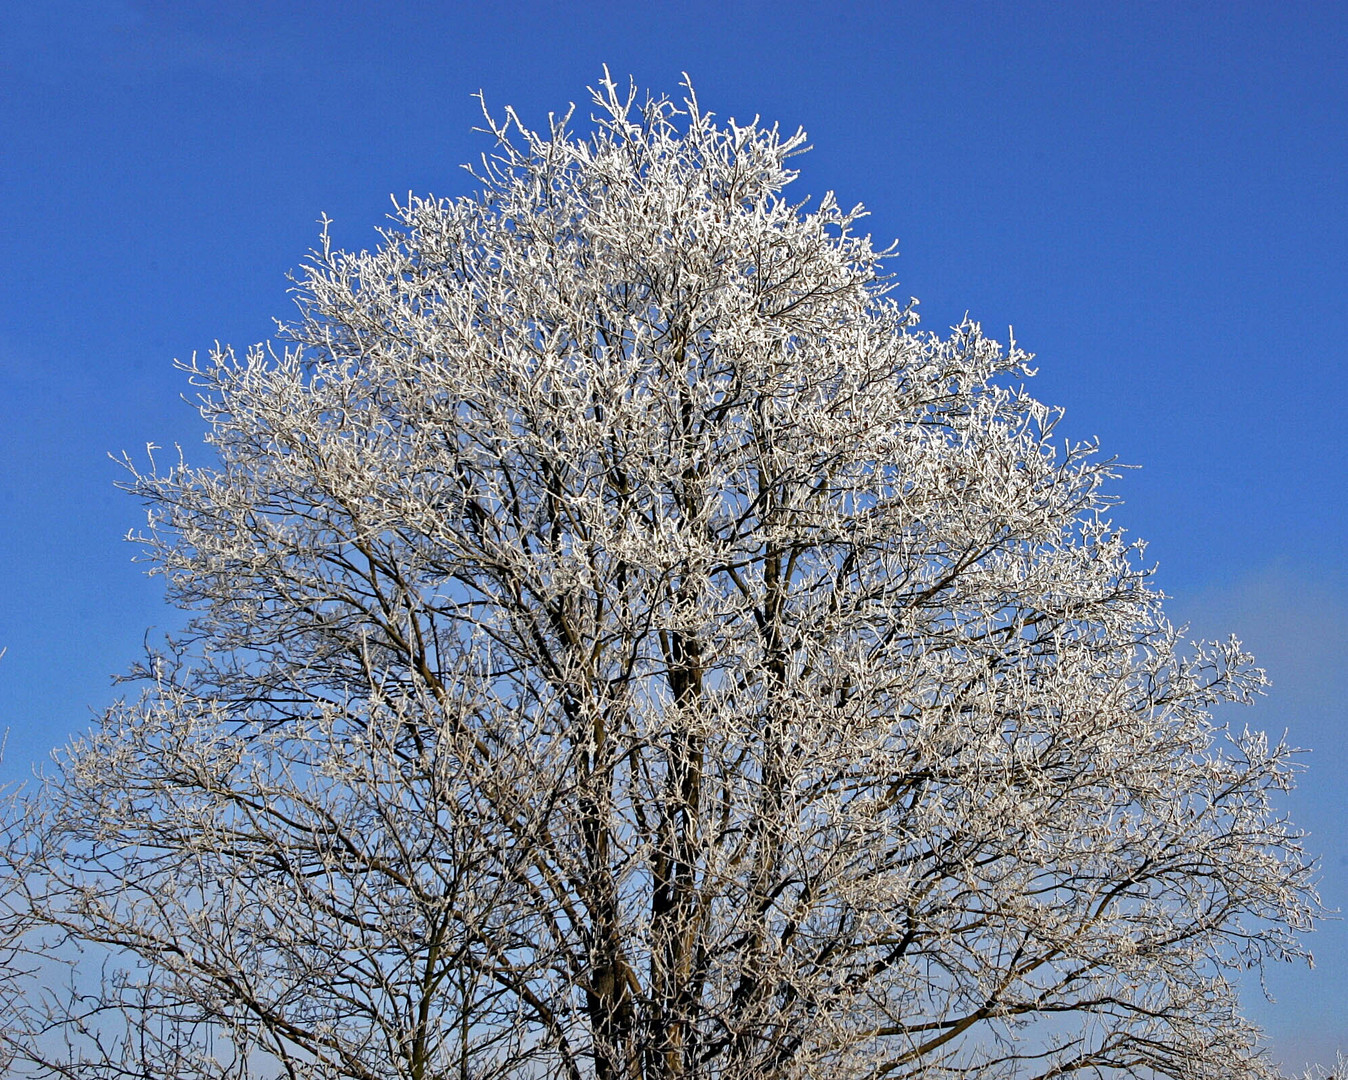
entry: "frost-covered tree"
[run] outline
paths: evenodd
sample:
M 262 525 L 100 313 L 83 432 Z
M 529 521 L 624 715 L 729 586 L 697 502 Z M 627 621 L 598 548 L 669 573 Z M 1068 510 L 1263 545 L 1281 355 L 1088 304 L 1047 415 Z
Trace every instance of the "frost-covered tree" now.
M 1228 982 L 1232 971 L 1290 957 L 1317 907 L 1298 836 L 1269 802 L 1290 781 L 1287 749 L 1214 721 L 1213 703 L 1247 699 L 1263 681 L 1236 643 L 1187 646 L 1166 619 L 1136 544 L 1110 523 L 1109 462 L 1052 436 L 1059 416 L 1020 389 L 1030 356 L 966 323 L 945 337 L 917 331 L 914 304 L 895 301 L 877 249 L 829 194 L 812 210 L 782 197 L 804 138 L 756 123 L 717 125 L 693 98 L 645 102 L 603 81 L 590 134 L 573 134 L 569 116 L 536 133 L 507 111 L 468 199 L 408 199 L 374 251 L 351 254 L 322 243 L 295 284 L 300 315 L 280 328 L 284 344 L 189 366 L 219 463 L 133 470 L 130 486 L 150 507 L 145 544 L 192 628 L 140 669 L 146 690 L 65 750 L 46 786 L 28 799 L 12 880 L 53 957 L 80 946 L 107 966 L 27 1005 L 25 1053 L 70 1077 L 538 1077 L 608 1080 L 1121 1076 L 1224 1080 L 1273 1076 Z

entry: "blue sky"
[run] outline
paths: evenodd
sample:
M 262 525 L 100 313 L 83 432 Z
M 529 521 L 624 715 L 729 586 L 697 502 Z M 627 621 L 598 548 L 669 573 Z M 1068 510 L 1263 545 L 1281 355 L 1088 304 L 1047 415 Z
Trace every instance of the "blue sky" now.
M 1250 643 L 1276 684 L 1267 700 L 1231 720 L 1273 730 L 1312 750 L 1303 784 L 1287 805 L 1323 861 L 1323 893 L 1330 906 L 1348 909 L 1348 711 L 1338 685 L 1348 668 L 1348 579 L 1344 559 L 1348 298 L 1348 6 L 1330 3 L 686 3 L 235 3 L 0 0 L 0 552 L 0 727 L 10 731 L 1 777 L 20 777 L 114 697 L 109 677 L 136 657 L 147 629 L 176 622 L 120 538 L 140 520 L 107 453 L 178 442 L 200 462 L 201 421 L 178 399 L 187 387 L 170 362 L 221 341 L 248 345 L 289 312 L 285 275 L 315 241 L 322 212 L 341 246 L 371 246 L 394 193 L 466 194 L 472 181 L 457 166 L 484 151 L 474 91 L 536 123 L 586 95 L 602 68 L 671 94 L 687 70 L 704 106 L 724 117 L 760 115 L 812 136 L 797 194 L 836 190 L 842 203 L 866 202 L 876 237 L 900 240 L 892 271 L 937 330 L 969 314 L 1039 355 L 1035 395 L 1068 411 L 1060 431 L 1141 467 L 1118 482 L 1118 523 L 1148 539 L 1173 616 L 1206 637 L 1234 631 Z M 1252 987 L 1247 1001 L 1289 1065 L 1348 1048 L 1348 930 L 1333 922 L 1312 939 L 1318 967 L 1274 972 L 1270 1005 Z

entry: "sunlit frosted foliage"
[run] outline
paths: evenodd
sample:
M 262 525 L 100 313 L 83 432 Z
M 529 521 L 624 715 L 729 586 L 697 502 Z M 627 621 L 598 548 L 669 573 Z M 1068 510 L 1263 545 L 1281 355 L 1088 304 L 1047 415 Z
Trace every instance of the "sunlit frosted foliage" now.
M 151 518 L 145 541 L 174 601 L 196 612 L 191 631 L 142 670 L 148 690 L 62 754 L 54 780 L 30 804 L 24 880 L 48 932 L 109 949 L 108 977 L 90 998 L 45 998 L 50 1031 L 30 1044 L 33 1055 L 85 1057 L 70 1076 L 533 1077 L 609 1080 L 1127 1076 L 1219 1080 L 1272 1076 L 1227 982 L 1231 969 L 1300 954 L 1292 936 L 1316 911 L 1305 856 L 1268 798 L 1290 775 L 1286 748 L 1213 724 L 1211 704 L 1247 698 L 1263 681 L 1236 643 L 1186 646 L 1166 620 L 1136 545 L 1108 521 L 1108 462 L 1053 435 L 1058 416 L 1020 390 L 1029 356 L 965 323 L 946 337 L 917 331 L 913 304 L 895 301 L 857 209 L 784 198 L 803 139 L 757 123 L 718 125 L 693 99 L 645 103 L 603 82 L 591 135 L 573 134 L 569 115 L 534 133 L 507 112 L 471 199 L 409 199 L 374 252 L 317 251 L 295 285 L 300 316 L 282 327 L 281 344 L 190 366 L 219 464 L 132 471 Z

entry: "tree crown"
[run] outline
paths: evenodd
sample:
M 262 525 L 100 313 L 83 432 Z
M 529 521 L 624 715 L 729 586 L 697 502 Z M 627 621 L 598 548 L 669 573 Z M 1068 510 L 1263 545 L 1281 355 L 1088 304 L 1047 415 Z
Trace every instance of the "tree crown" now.
M 812 211 L 782 198 L 805 137 L 755 123 L 718 125 L 695 99 L 637 101 L 605 79 L 592 136 L 573 136 L 570 113 L 535 133 L 508 111 L 467 199 L 408 198 L 375 251 L 340 252 L 324 239 L 295 284 L 300 317 L 282 326 L 284 345 L 189 365 L 219 463 L 132 473 L 151 516 L 145 543 L 174 600 L 198 613 L 177 651 L 145 667 L 150 690 L 64 757 L 31 857 L 49 882 L 32 903 L 47 924 L 149 962 L 153 977 L 108 988 L 136 1029 L 176 1071 L 216 1075 L 193 1031 L 226 1032 L 240 1076 L 252 1054 L 310 1076 L 561 1075 L 610 1079 L 1125 1075 L 1183 1077 L 1270 1076 L 1225 977 L 1231 967 L 1294 955 L 1315 906 L 1297 836 L 1269 801 L 1290 776 L 1287 749 L 1217 725 L 1208 707 L 1257 692 L 1263 678 L 1235 641 L 1182 649 L 1134 544 L 1110 523 L 1109 466 L 1090 444 L 1055 444 L 1058 415 L 1020 389 L 1031 357 L 966 322 L 947 336 L 918 332 L 914 304 L 895 301 L 878 251 L 830 194 Z

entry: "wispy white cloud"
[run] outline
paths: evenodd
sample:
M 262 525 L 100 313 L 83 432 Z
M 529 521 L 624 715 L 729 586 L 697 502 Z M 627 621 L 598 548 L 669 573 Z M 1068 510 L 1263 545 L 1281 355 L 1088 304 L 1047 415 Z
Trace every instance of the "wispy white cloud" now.
M 1190 598 L 1178 597 L 1171 610 L 1191 623 L 1194 633 L 1208 638 L 1234 633 L 1249 646 L 1274 683 L 1268 701 L 1256 711 L 1290 717 L 1304 713 L 1306 722 L 1348 724 L 1342 680 L 1348 669 L 1348 584 L 1340 567 L 1310 569 L 1276 565 L 1248 577 Z M 1348 734 L 1348 728 L 1338 728 L 1338 737 Z
M 1230 584 L 1190 597 L 1179 597 L 1169 606 L 1173 616 L 1189 621 L 1194 636 L 1211 638 L 1234 633 L 1245 642 L 1273 681 L 1268 696 L 1248 712 L 1226 711 L 1221 717 L 1236 726 L 1248 723 L 1307 749 L 1304 774 L 1286 806 L 1293 820 L 1308 831 L 1307 848 L 1321 860 L 1321 893 L 1328 907 L 1348 913 L 1348 695 L 1343 686 L 1348 673 L 1348 576 L 1338 564 L 1307 568 L 1278 564 Z M 1332 1061 L 1337 1050 L 1348 1050 L 1348 1003 L 1341 994 L 1343 971 L 1348 970 L 1348 924 L 1341 918 L 1324 923 L 1308 942 L 1316 958 L 1315 971 L 1271 969 L 1267 984 L 1276 1001 L 1267 1003 L 1252 980 L 1245 994 L 1246 1005 L 1269 1032 L 1275 1057 L 1288 1069 L 1298 1069 L 1309 1061 Z

